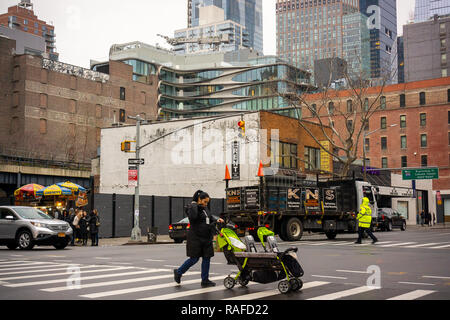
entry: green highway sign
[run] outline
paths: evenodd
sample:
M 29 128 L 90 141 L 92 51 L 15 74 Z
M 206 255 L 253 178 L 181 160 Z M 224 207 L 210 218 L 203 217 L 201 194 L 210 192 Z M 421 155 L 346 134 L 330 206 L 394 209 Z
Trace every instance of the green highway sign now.
M 423 169 L 410 169 L 402 170 L 403 181 L 404 180 L 428 180 L 439 179 L 439 169 L 437 168 L 425 168 Z

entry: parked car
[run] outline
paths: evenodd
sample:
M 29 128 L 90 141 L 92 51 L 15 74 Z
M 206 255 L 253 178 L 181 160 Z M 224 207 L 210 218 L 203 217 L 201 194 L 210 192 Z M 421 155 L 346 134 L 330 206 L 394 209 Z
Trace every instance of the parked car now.
M 383 231 L 391 231 L 395 228 L 399 228 L 403 231 L 407 230 L 406 229 L 406 221 L 400 213 L 394 209 L 388 208 L 378 208 L 378 215 L 376 223 L 377 228 Z
M 19 248 L 23 250 L 30 250 L 36 245 L 51 245 L 58 249 L 64 249 L 71 240 L 73 234 L 73 230 L 67 222 L 55 219 L 35 208 L 30 207 L 10 206 L 0 206 L 0 245 L 5 245 L 12 250 Z
M 169 237 L 175 241 L 175 243 L 181 243 L 185 240 L 187 239 L 187 233 L 190 228 L 189 218 L 185 218 L 177 222 L 170 225 L 169 226 Z M 237 226 L 233 223 L 229 222 L 226 227 L 231 229 L 236 230 Z

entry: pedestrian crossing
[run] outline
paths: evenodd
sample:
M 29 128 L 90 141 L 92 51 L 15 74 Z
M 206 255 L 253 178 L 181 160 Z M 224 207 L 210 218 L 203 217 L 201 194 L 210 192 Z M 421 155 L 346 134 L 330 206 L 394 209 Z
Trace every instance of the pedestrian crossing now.
M 371 242 L 371 240 L 367 240 L 361 244 L 355 244 L 355 240 L 351 241 L 341 241 L 337 240 L 333 241 L 325 241 L 322 240 L 318 241 L 309 241 L 287 242 L 282 242 L 283 245 L 312 246 L 310 247 L 333 246 L 362 247 L 369 246 L 373 246 L 383 248 L 403 248 L 426 249 L 450 249 L 450 242 L 439 242 L 421 243 L 415 242 L 393 241 L 383 241 L 377 242 L 374 246 Z
M 283 296 L 277 289 L 277 283 L 263 285 L 251 282 L 245 288 L 237 284 L 234 289 L 228 290 L 223 285 L 223 279 L 229 274 L 224 272 L 212 273 L 210 279 L 218 284 L 214 287 L 204 288 L 200 287 L 200 271 L 192 270 L 183 275 L 181 286 L 173 281 L 173 268 L 141 268 L 143 267 L 105 264 L 73 264 L 37 261 L 0 261 L 0 300 L 5 296 L 14 296 L 14 290 L 18 290 L 18 298 L 23 298 L 21 288 L 25 289 L 28 294 L 32 295 L 32 299 L 41 299 L 44 294 L 46 299 L 84 299 L 91 300 L 95 299 L 144 300 L 236 300 L 243 301 L 263 299 L 318 300 L 356 299 L 367 294 L 375 294 L 375 299 L 386 300 L 413 300 L 426 298 L 440 292 L 436 290 L 416 290 L 406 287 L 402 289 L 382 289 L 354 284 L 334 283 L 329 279 L 319 279 L 324 281 L 304 280 L 304 284 L 300 292 L 294 292 Z M 78 270 L 78 283 L 74 277 L 74 270 Z

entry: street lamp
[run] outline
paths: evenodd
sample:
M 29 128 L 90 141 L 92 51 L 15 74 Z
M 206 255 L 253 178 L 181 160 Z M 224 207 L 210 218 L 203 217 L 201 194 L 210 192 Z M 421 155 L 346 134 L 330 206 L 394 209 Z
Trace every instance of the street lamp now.
M 377 129 L 369 132 L 365 132 L 363 138 L 363 178 L 365 182 L 367 180 L 366 159 L 366 137 L 382 129 L 383 128 L 379 128 Z M 394 124 L 389 126 L 386 128 L 390 128 L 398 126 L 398 124 Z

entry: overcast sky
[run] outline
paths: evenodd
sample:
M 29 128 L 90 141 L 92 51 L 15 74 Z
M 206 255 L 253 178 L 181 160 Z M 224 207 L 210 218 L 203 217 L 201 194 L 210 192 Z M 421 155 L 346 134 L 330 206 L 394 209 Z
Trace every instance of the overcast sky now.
M 99 60 L 107 60 L 109 49 L 112 44 L 139 41 L 154 45 L 158 43 L 164 47 L 168 47 L 164 39 L 158 37 L 157 33 L 173 37 L 173 30 L 187 28 L 187 0 L 48 0 L 32 0 L 37 17 L 55 26 L 57 52 L 60 53 L 60 61 L 88 68 L 90 59 Z M 276 54 L 276 47 L 275 0 L 263 0 L 264 38 L 264 54 Z M 414 9 L 414 0 L 397 0 L 399 33 L 402 33 L 402 25 L 406 23 Z M 6 13 L 8 7 L 18 4 L 19 0 L 0 0 L 0 13 Z

